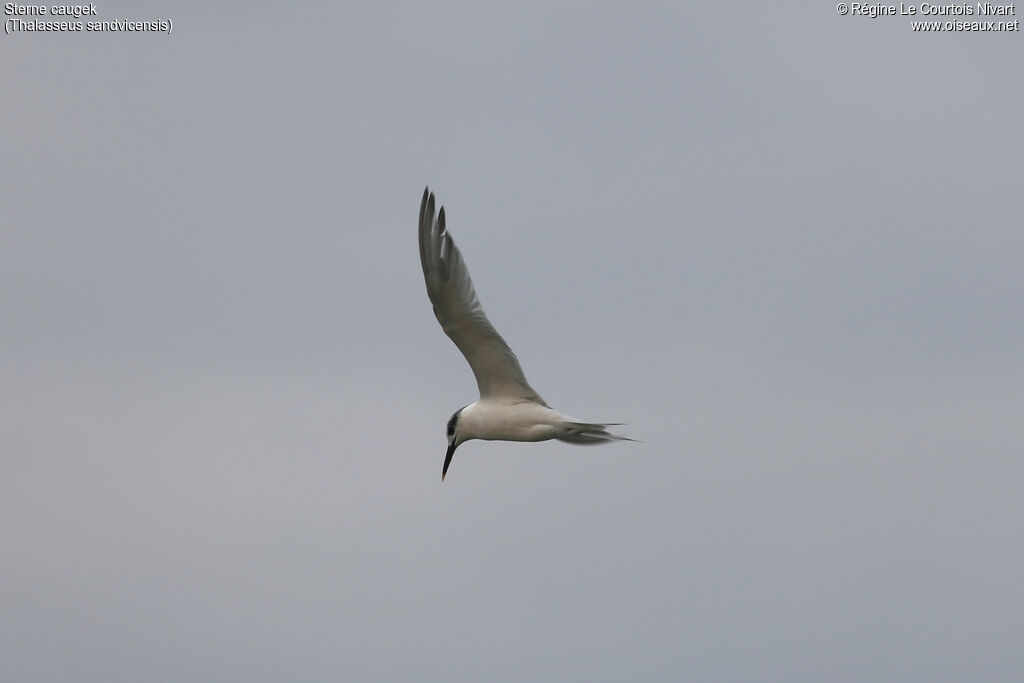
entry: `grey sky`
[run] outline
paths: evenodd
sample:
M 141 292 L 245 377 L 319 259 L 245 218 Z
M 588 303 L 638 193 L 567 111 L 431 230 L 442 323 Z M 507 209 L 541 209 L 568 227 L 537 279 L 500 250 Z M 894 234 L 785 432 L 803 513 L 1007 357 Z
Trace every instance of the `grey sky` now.
M 1020 544 L 1024 494 L 1024 247 L 1021 34 L 913 33 L 906 18 L 839 17 L 833 5 L 741 3 L 690 9 L 668 4 L 461 4 L 367 7 L 121 3 L 99 3 L 100 18 L 174 19 L 173 35 L 2 35 L 5 144 L 0 169 L 0 679 L 7 681 L 552 680 L 843 681 L 1008 680 L 1024 668 L 1024 552 Z M 431 315 L 418 262 L 415 219 L 424 184 L 436 191 L 492 321 L 518 353 L 530 382 L 552 405 L 585 419 L 622 421 L 642 443 L 583 449 L 561 444 L 466 443 L 440 485 L 446 418 L 476 396 L 473 375 Z

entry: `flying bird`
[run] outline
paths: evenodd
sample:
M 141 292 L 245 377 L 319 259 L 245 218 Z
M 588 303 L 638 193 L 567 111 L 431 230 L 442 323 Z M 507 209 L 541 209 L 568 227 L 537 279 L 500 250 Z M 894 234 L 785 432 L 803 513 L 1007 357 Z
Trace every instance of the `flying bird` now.
M 515 354 L 489 321 L 482 308 L 461 253 L 446 230 L 444 206 L 435 215 L 435 199 L 428 186 L 424 191 L 419 215 L 419 249 L 427 292 L 438 322 L 466 358 L 476 378 L 480 399 L 456 411 L 447 422 L 447 449 L 442 470 L 443 482 L 457 446 L 472 439 L 534 442 L 555 439 L 573 444 L 588 445 L 631 439 L 607 432 L 607 427 L 622 424 L 584 422 L 551 409 L 529 384 Z

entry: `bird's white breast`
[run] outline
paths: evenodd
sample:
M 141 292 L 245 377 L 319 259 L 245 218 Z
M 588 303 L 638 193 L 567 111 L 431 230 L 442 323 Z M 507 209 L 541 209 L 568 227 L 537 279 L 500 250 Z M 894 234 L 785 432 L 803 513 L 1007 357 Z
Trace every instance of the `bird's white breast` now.
M 494 399 L 483 399 L 468 406 L 463 410 L 459 420 L 459 433 L 463 440 L 473 439 L 523 441 L 541 441 L 554 438 L 557 432 L 556 428 L 563 418 L 559 413 L 532 401 L 521 401 Z

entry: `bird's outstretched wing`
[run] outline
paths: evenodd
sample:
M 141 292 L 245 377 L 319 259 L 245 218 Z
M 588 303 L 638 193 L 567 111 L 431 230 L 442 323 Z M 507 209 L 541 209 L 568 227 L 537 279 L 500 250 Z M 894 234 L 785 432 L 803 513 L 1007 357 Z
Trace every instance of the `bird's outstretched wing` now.
M 443 329 L 467 359 L 476 378 L 481 398 L 497 397 L 528 400 L 546 405 L 539 395 L 529 386 L 516 356 L 486 317 L 473 286 L 469 272 L 459 251 L 446 229 L 444 207 L 435 217 L 435 198 L 426 188 L 422 199 L 419 221 L 419 242 L 421 261 L 427 290 L 435 315 Z

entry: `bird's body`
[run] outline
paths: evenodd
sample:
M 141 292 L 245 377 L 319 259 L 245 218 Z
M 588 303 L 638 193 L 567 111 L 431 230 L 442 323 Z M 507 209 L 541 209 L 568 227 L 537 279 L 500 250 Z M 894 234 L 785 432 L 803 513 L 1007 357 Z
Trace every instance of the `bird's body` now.
M 463 408 L 458 414 L 459 435 L 462 441 L 473 439 L 533 442 L 556 439 L 572 443 L 598 442 L 622 439 L 610 434 L 601 434 L 606 424 L 586 423 L 558 412 L 544 405 L 531 401 L 497 398 L 480 400 Z
M 555 438 L 557 433 L 557 423 L 561 416 L 555 411 L 532 401 L 496 398 L 482 399 L 467 406 L 460 411 L 458 420 L 459 434 L 463 441 L 471 439 L 535 442 Z
M 456 448 L 463 442 L 473 439 L 534 442 L 556 439 L 575 444 L 596 444 L 629 439 L 609 433 L 606 428 L 612 424 L 583 422 L 551 409 L 529 385 L 515 355 L 484 314 L 461 254 L 446 230 L 444 208 L 435 216 L 435 200 L 428 187 L 424 192 L 419 218 L 419 242 L 421 259 L 427 291 L 439 323 L 467 359 L 477 380 L 481 400 L 466 406 L 453 414 L 447 426 L 448 447 L 442 473 L 444 479 Z

